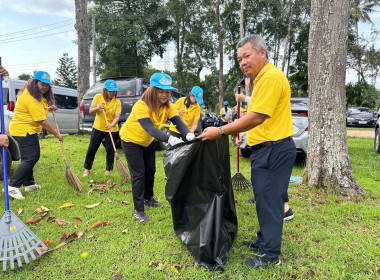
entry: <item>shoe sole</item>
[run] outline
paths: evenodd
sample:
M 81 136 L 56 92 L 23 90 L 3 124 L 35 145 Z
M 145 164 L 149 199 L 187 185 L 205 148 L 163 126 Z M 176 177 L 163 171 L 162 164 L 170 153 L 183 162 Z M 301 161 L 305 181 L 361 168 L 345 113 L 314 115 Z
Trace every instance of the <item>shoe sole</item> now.
M 294 214 L 290 216 L 284 218 L 284 221 L 289 221 L 293 219 L 294 218 Z

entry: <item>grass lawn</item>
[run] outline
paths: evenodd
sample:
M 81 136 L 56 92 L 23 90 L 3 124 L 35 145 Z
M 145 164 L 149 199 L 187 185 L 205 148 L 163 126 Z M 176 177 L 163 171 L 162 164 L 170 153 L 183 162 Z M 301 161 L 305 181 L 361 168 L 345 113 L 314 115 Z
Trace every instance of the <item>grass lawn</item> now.
M 10 200 L 11 208 L 24 222 L 36 214 L 35 210 L 43 205 L 52 211 L 40 222 L 30 226 L 41 240 L 54 241 L 47 246 L 52 249 L 60 244 L 63 234 L 84 233 L 80 239 L 67 239 L 63 247 L 50 251 L 37 260 L 14 271 L 0 272 L 1 279 L 121 279 L 168 279 L 374 279 L 380 279 L 380 155 L 373 152 L 373 139 L 361 138 L 348 138 L 349 148 L 354 174 L 358 182 L 371 196 L 359 199 L 354 202 L 343 200 L 323 189 L 311 189 L 303 185 L 292 184 L 289 188 L 290 204 L 295 214 L 295 219 L 284 224 L 281 265 L 262 270 L 253 270 L 243 265 L 243 260 L 250 258 L 253 253 L 241 243 L 253 238 L 259 227 L 254 206 L 246 202 L 252 195 L 251 191 L 234 191 L 239 224 L 238 233 L 225 266 L 225 272 L 221 274 L 213 273 L 198 265 L 186 248 L 174 234 L 169 205 L 164 196 L 165 186 L 162 151 L 157 151 L 157 169 L 154 194 L 165 207 L 157 209 L 146 208 L 146 214 L 152 220 L 146 224 L 136 223 L 132 216 L 133 206 L 132 193 L 121 193 L 132 188 L 129 184 L 122 186 L 117 170 L 105 177 L 105 150 L 100 146 L 91 175 L 85 178 L 81 177 L 85 155 L 89 142 L 89 136 L 65 136 L 65 148 L 70 165 L 85 186 L 85 191 L 79 196 L 68 184 L 65 178 L 64 163 L 58 141 L 52 138 L 41 140 L 41 158 L 35 169 L 36 182 L 44 187 L 40 190 L 25 194 L 25 201 Z M 96 190 L 89 194 L 95 183 L 105 179 L 110 180 L 102 183 L 111 189 L 104 193 Z M 241 159 L 241 172 L 249 179 L 249 159 Z M 231 174 L 236 172 L 236 150 L 231 146 Z M 301 176 L 304 168 L 302 163 L 295 166 L 292 176 Z M 49 217 L 60 218 L 70 223 L 62 225 L 47 221 Z M 89 229 L 96 221 L 106 221 L 110 224 Z M 75 206 L 58 209 L 61 205 L 71 201 Z M 90 209 L 80 206 L 100 203 L 97 207 Z M 15 170 L 18 163 L 13 163 L 11 171 Z M 121 160 L 126 161 L 120 149 Z M 128 200 L 130 205 L 122 204 Z M 113 188 L 111 182 L 117 183 Z

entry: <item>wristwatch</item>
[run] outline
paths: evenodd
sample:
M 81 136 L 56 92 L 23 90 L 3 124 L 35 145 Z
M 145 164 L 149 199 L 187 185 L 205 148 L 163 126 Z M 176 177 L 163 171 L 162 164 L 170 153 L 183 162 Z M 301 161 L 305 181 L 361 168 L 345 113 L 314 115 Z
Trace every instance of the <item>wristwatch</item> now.
M 219 133 L 221 136 L 225 136 L 224 132 L 223 127 L 219 127 L 218 129 Z

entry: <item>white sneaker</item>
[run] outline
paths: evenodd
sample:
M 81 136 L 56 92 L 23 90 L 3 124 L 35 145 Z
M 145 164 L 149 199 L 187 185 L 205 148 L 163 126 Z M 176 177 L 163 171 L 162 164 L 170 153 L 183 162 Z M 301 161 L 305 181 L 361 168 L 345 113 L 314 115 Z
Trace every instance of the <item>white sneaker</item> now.
M 90 171 L 91 170 L 86 169 L 85 170 L 82 176 L 85 177 L 87 177 L 89 175 Z
M 105 172 L 105 175 L 109 175 L 110 173 L 109 169 L 108 171 L 107 169 Z
M 41 186 L 39 185 L 30 185 L 25 187 L 25 192 L 30 192 L 37 189 L 41 189 Z
M 22 194 L 20 190 L 20 188 L 9 186 L 8 187 L 8 195 L 13 198 L 15 199 L 22 200 L 26 198 L 22 195 Z M 4 192 L 4 187 L 2 191 Z

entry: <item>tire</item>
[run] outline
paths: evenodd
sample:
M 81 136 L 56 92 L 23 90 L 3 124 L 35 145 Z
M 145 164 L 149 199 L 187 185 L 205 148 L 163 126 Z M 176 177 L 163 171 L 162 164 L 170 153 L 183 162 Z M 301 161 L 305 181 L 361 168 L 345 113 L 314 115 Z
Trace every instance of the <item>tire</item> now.
M 380 153 L 380 128 L 377 128 L 375 132 L 374 148 L 374 149 L 376 153 Z
M 242 149 L 239 151 L 241 152 L 241 156 L 245 158 L 249 158 L 252 152 L 250 150 Z
M 10 170 L 12 162 L 12 159 L 10 151 L 6 148 L 7 165 L 7 170 L 8 174 L 6 175 L 9 175 Z M 1 166 L 0 175 L 0 180 L 2 181 L 4 180 L 3 165 L 3 161 L 2 150 L 1 148 L 0 159 L 0 168 Z

